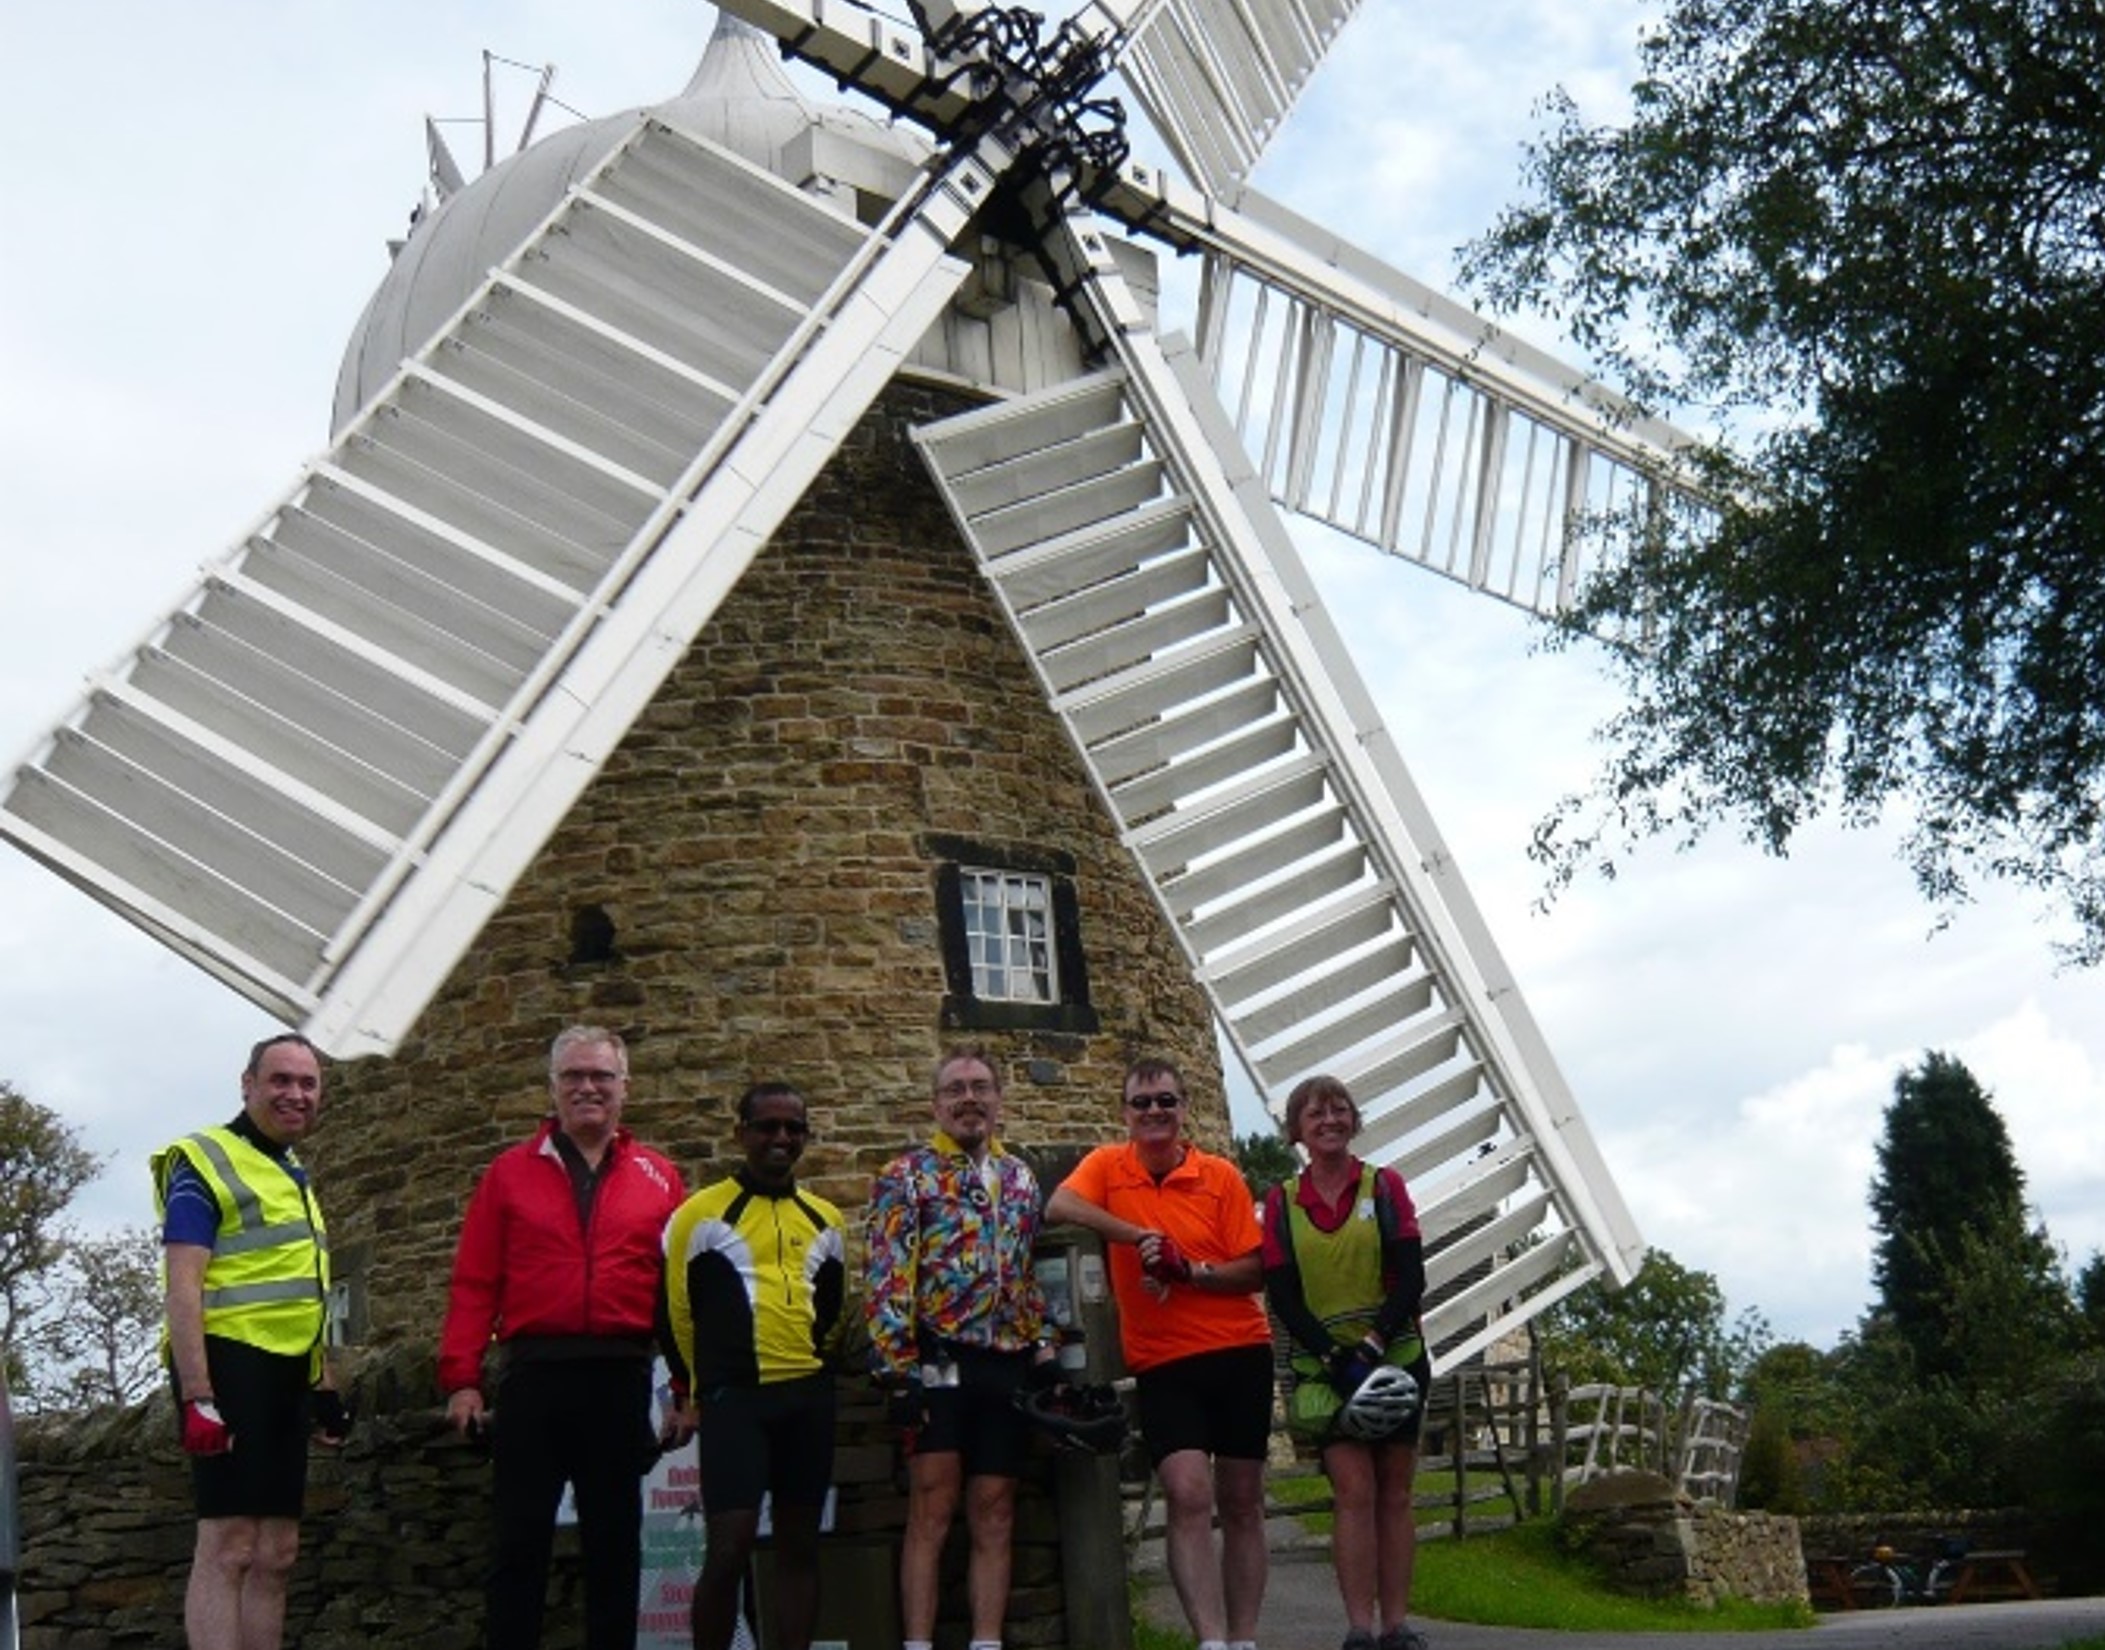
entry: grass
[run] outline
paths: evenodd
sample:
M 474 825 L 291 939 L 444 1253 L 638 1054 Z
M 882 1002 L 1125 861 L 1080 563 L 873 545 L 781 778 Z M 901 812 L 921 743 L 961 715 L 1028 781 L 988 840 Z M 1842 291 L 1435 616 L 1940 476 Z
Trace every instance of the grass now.
M 1465 1539 L 1423 1541 L 1417 1550 L 1412 1612 L 1437 1620 L 1572 1632 L 1657 1632 L 1730 1633 L 1811 1627 L 1816 1616 L 1808 1606 L 1791 1603 L 1761 1604 L 1732 1599 L 1708 1609 L 1683 1600 L 1644 1600 L 1609 1591 L 1589 1564 L 1561 1547 L 1553 1520 L 1541 1519 Z M 1318 1474 L 1276 1478 L 1267 1487 L 1273 1499 L 1284 1505 L 1328 1499 L 1328 1484 Z M 1134 1650 L 1193 1650 L 1188 1635 L 1140 1620 L 1136 1609 Z M 1310 1512 L 1300 1521 L 1313 1532 L 1328 1534 L 1332 1521 L 1329 1512 Z M 2065 1643 L 2059 1650 L 2105 1650 L 2105 1636 L 2088 1636 Z M 1448 1514 L 1421 1507 L 1420 1525 L 1442 1522 Z M 1445 1488 L 1434 1474 L 1419 1474 L 1419 1489 Z
M 1620 1631 L 1719 1633 L 1810 1626 L 1814 1615 L 1808 1607 L 1793 1603 L 1759 1604 L 1733 1598 L 1707 1609 L 1682 1599 L 1646 1600 L 1608 1591 L 1591 1567 L 1561 1549 L 1554 1524 L 1543 1520 L 1482 1536 L 1422 1544 L 1418 1550 L 1412 1609 L 1434 1619 L 1577 1632 Z

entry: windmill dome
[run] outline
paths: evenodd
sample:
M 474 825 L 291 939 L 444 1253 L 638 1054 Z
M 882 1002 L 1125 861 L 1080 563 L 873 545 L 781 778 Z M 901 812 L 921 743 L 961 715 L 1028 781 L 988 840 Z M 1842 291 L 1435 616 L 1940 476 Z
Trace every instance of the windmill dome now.
M 331 419 L 332 433 L 340 433 L 409 358 L 435 336 L 500 263 L 518 249 L 574 186 L 647 120 L 656 118 L 722 146 L 850 213 L 872 219 L 903 187 L 930 150 L 924 137 L 845 106 L 814 106 L 788 79 L 774 38 L 723 12 L 692 78 L 676 98 L 560 129 L 505 159 L 416 223 L 353 331 L 340 368 Z

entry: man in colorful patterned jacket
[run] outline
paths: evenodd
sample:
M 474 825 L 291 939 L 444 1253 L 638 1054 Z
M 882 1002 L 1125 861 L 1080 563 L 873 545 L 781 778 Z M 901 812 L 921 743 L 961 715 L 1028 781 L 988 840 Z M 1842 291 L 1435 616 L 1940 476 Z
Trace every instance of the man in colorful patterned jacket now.
M 965 1046 L 946 1053 L 933 1073 L 933 1139 L 890 1161 L 875 1179 L 866 1217 L 866 1306 L 874 1374 L 889 1390 L 908 1458 L 909 1510 L 901 1557 L 901 1601 L 906 1650 L 929 1650 L 936 1622 L 938 1557 L 961 1498 L 971 1539 L 967 1586 L 972 1650 L 998 1650 L 1009 1591 L 1016 1485 L 1028 1431 L 1012 1400 L 1024 1382 L 1053 1374 L 1043 1297 L 1031 1261 L 1042 1218 L 1040 1190 L 1029 1166 L 1003 1149 L 998 1140 L 1003 1094 L 1000 1073 L 983 1049 Z

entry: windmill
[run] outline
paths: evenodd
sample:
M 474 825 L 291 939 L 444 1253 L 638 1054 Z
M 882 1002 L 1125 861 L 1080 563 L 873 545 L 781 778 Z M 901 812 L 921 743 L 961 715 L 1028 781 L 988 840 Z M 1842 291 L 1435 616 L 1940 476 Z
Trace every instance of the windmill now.
M 1342 1074 L 1368 1104 L 1370 1153 L 1405 1167 L 1439 1230 L 1468 1236 L 1442 1255 L 1456 1358 L 1590 1276 L 1633 1269 L 1637 1237 L 1564 1086 L 1265 496 L 1515 602 L 1554 607 L 1578 578 L 1572 518 L 1649 479 L 1669 440 L 1566 372 L 1238 184 L 1349 14 L 1278 5 L 1088 13 L 1052 32 L 1028 12 L 931 13 L 917 32 L 853 10 L 737 3 L 739 15 L 931 134 L 890 211 L 874 225 L 813 200 L 668 120 L 646 122 L 581 174 L 566 201 L 454 315 L 438 317 L 315 465 L 122 670 L 106 678 L 17 774 L 0 809 L 8 837 L 235 987 L 344 1055 L 391 1048 L 853 422 L 954 305 L 996 305 L 1019 264 L 1045 271 L 1080 339 L 1084 368 L 921 432 L 931 471 L 1238 1052 L 1269 1093 L 1318 1067 Z M 1209 264 L 1198 348 L 1156 336 L 1111 222 Z M 1198 187 L 1127 160 L 1105 77 L 1116 70 Z

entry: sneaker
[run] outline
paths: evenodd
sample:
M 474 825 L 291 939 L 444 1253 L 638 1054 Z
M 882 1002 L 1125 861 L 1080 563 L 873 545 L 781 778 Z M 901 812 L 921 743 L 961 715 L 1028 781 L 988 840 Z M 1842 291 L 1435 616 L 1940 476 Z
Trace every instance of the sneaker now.
M 1372 1632 L 1362 1629 L 1351 1629 L 1343 1641 L 1342 1650 L 1379 1650 L 1377 1639 Z
M 1429 1650 L 1428 1642 L 1423 1635 L 1407 1627 L 1394 1627 L 1383 1632 L 1376 1644 L 1375 1650 Z

